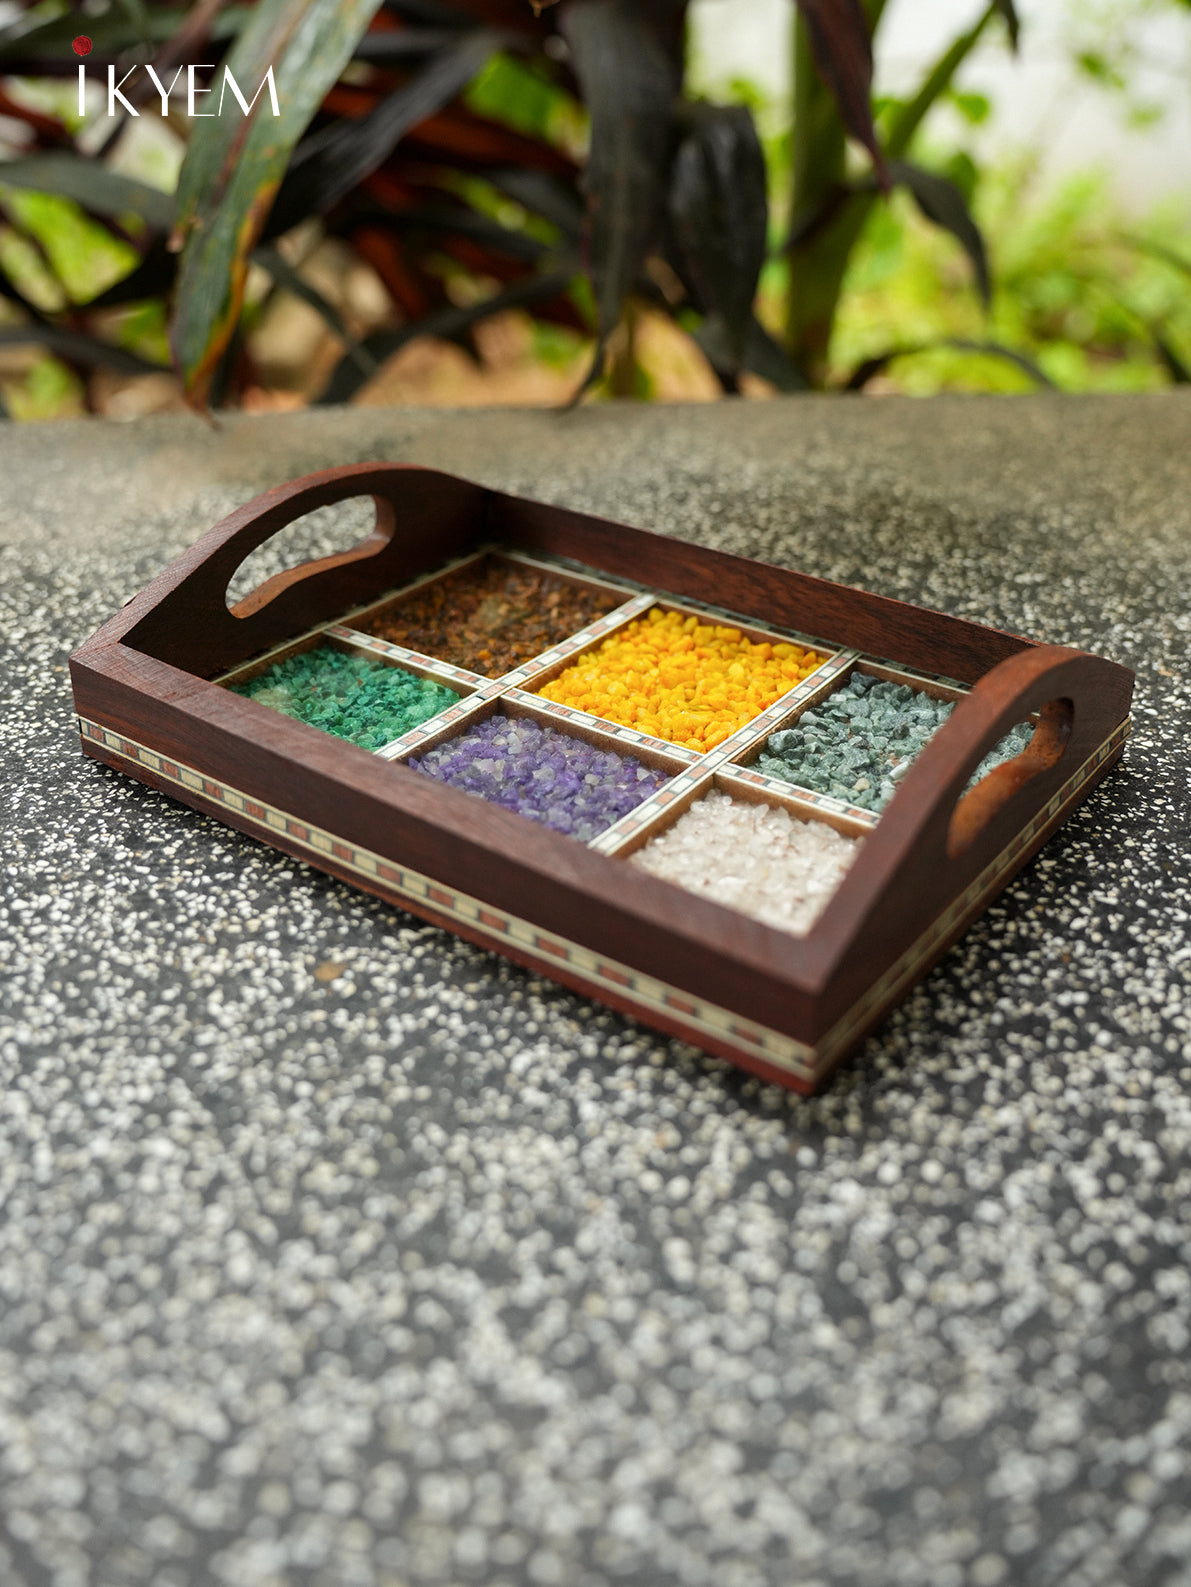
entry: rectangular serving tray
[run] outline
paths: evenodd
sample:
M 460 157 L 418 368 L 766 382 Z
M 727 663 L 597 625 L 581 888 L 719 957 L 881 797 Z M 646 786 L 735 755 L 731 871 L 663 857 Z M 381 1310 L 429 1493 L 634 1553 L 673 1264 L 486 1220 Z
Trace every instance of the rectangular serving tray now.
M 83 751 L 284 851 L 568 986 L 786 1086 L 809 1092 L 943 954 L 1119 758 L 1129 730 L 1133 673 L 1101 657 L 1033 641 L 837 584 L 500 492 L 423 468 L 372 463 L 330 470 L 278 487 L 231 514 L 158 577 L 70 658 Z M 534 690 L 564 662 L 656 603 L 796 640 L 827 658 L 818 670 L 707 755 L 539 699 Z M 815 924 L 800 937 L 641 872 L 625 856 L 713 786 L 864 838 L 856 860 Z M 438 570 L 491 550 L 613 589 L 623 604 L 531 662 L 493 681 L 359 632 L 369 608 Z M 401 762 L 498 707 L 528 715 L 673 772 L 647 803 L 587 845 L 411 770 Z M 838 684 L 853 666 L 959 702 L 913 764 L 880 818 L 823 795 L 791 789 L 749 768 L 764 737 Z M 381 657 L 454 686 L 459 704 L 375 753 L 274 711 L 225 687 L 291 652 L 322 641 Z M 227 588 L 246 557 L 302 514 L 360 495 L 376 502 L 375 530 L 354 550 L 279 574 L 229 610 Z M 967 790 L 973 772 L 1012 725 L 1035 722 L 1029 747 Z

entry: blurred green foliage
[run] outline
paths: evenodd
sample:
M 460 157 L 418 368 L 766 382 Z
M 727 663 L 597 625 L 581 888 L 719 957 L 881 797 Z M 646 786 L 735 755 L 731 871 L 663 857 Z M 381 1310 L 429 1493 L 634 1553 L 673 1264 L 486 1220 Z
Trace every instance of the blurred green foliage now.
M 1030 361 L 1054 385 L 1066 391 L 1153 391 L 1187 379 L 1191 366 L 1191 190 L 1140 218 L 1126 214 L 1114 195 L 1111 172 L 1090 171 L 1045 187 L 1036 159 L 1022 155 L 983 164 L 966 144 L 995 112 L 990 96 L 948 80 L 936 101 L 953 111 L 951 142 L 941 143 L 936 118 L 929 119 L 906 150 L 909 158 L 951 183 L 988 241 L 994 293 L 986 310 L 975 289 L 972 262 L 951 233 L 929 222 L 904 188 L 873 204 L 847 262 L 818 383 L 840 389 L 872 359 L 871 389 L 914 393 L 1029 390 L 1037 384 L 1021 365 L 954 344 L 994 343 Z M 142 256 L 143 222 L 127 215 L 114 228 L 90 217 L 70 198 L 3 185 L 0 162 L 0 268 L 39 311 L 69 324 L 71 313 L 126 276 Z M 461 96 L 467 111 L 581 159 L 589 136 L 586 112 L 543 57 L 493 54 Z M 798 148 L 786 114 L 753 83 L 738 79 L 719 87 L 718 98 L 749 107 L 761 138 L 769 187 L 769 255 L 760 280 L 756 315 L 777 343 L 790 340 L 791 256 L 786 251 Z M 0 360 L 0 396 L 14 418 L 40 418 L 80 411 L 88 397 L 87 380 L 49 353 L 29 350 L 24 360 Z M 1132 91 L 1138 57 L 1116 39 L 1123 21 L 1119 13 L 1093 29 L 1072 57 L 1085 76 L 1118 97 L 1133 124 L 1159 114 Z M 464 166 L 439 173 L 440 186 L 499 227 L 550 249 L 559 246 L 559 228 Z M 87 324 L 113 344 L 158 366 L 168 363 L 167 301 L 159 296 L 125 307 L 90 311 Z M 585 342 L 578 330 L 535 317 L 532 332 L 533 355 L 546 367 L 565 368 Z M 30 80 L 16 85 L 27 103 L 51 112 L 74 134 L 77 120 L 70 84 Z M 156 188 L 172 189 L 180 156 L 151 145 L 141 150 L 138 176 Z M 429 255 L 456 303 L 486 291 L 452 256 Z M 604 390 L 648 397 L 659 382 L 631 356 Z M 902 100 L 874 98 L 871 109 L 882 144 L 906 107 Z M 590 283 L 578 276 L 568 289 L 578 323 L 596 323 Z M 239 334 L 250 336 L 261 317 L 261 298 L 248 295 Z M 621 331 L 630 348 L 641 304 L 631 301 Z M 1130 14 L 1175 0 L 1126 0 Z M 677 321 L 694 332 L 700 317 L 681 309 Z M 18 314 L 0 298 L 0 326 Z
M 905 194 L 874 212 L 849 269 L 833 346 L 833 361 L 839 369 L 851 368 L 888 347 L 892 327 L 900 344 L 910 347 L 947 338 L 990 339 L 1025 353 L 1059 388 L 1070 391 L 1159 390 L 1171 383 L 1172 374 L 1155 355 L 1155 334 L 1161 334 L 1182 362 L 1191 366 L 1191 275 L 1143 250 L 1136 239 L 1144 237 L 1191 263 L 1191 215 L 1186 204 L 1169 200 L 1140 222 L 1126 218 L 1113 198 L 1109 173 L 1093 172 L 1072 176 L 1050 191 L 1035 195 L 1032 165 L 1019 157 L 977 174 L 972 204 L 991 247 L 995 293 L 987 320 L 967 281 L 971 272 L 953 242 L 923 220 Z M 921 395 L 946 390 L 1020 391 L 1033 388 L 1028 376 L 1004 360 L 941 348 L 901 358 L 883 376 L 884 387 Z

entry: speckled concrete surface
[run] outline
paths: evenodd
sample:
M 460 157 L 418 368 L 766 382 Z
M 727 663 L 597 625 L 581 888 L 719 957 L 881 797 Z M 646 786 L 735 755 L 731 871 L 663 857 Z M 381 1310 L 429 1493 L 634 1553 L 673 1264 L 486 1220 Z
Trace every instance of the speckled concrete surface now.
M 1191 575 L 1191 400 L 1164 398 L 826 402 L 535 415 L 344 412 L 225 424 L 65 425 L 0 433 L 0 741 L 5 777 L 0 1066 L 0 1581 L 7 1587 L 695 1587 L 1147 1587 L 1191 1582 L 1191 1093 L 1187 648 Z M 796 1101 L 470 949 L 80 758 L 64 665 L 69 650 L 215 517 L 264 486 L 318 465 L 376 456 L 415 459 L 1110 655 L 1138 668 L 1137 732 L 1122 768 L 816 1102 Z

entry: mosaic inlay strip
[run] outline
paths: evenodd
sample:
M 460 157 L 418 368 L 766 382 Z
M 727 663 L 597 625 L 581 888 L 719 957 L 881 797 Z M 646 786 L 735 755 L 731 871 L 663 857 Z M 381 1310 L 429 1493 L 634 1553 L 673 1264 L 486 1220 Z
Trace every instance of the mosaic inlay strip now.
M 353 649 L 365 651 L 384 659 L 400 664 L 413 664 L 430 672 L 437 678 L 457 684 L 469 690 L 476 690 L 490 681 L 466 669 L 460 668 L 437 657 L 427 655 L 341 624 L 332 624 L 324 630 L 325 637 L 332 638 L 351 645 Z
M 925 685 L 932 685 L 954 690 L 965 694 L 971 692 L 971 686 L 954 679 L 921 670 L 892 659 L 878 657 L 865 654 L 860 658 L 864 664 L 885 668 L 903 675 L 907 679 Z
M 858 651 L 842 650 L 831 655 L 813 672 L 756 717 L 751 719 L 706 755 L 709 765 L 718 766 L 747 751 L 752 744 L 765 738 L 778 727 L 782 719 L 816 694 L 858 659 Z
M 505 684 L 515 686 L 527 681 L 561 661 L 565 660 L 638 617 L 656 603 L 654 598 L 647 595 L 633 597 L 620 606 L 598 618 L 521 666 L 504 675 L 500 681 Z
M 591 986 L 597 999 L 602 985 L 649 1012 L 681 1020 L 693 1035 L 730 1043 L 742 1052 L 809 1083 L 814 1075 L 814 1050 L 803 1043 L 713 1003 L 683 991 L 441 883 L 417 871 L 347 841 L 170 758 L 88 719 L 78 718 L 82 738 L 127 761 L 151 771 L 156 778 L 223 807 L 273 833 L 284 835 L 289 843 L 318 859 L 333 859 L 338 867 L 359 875 L 399 902 L 407 902 L 416 912 L 421 905 L 473 932 L 483 933 L 499 949 L 502 943 L 543 956 Z
M 359 875 L 399 902 L 426 909 L 486 937 L 498 950 L 503 943 L 563 966 L 599 997 L 601 986 L 644 1010 L 681 1022 L 692 1035 L 730 1044 L 738 1051 L 810 1083 L 934 956 L 941 942 L 975 910 L 1000 877 L 1059 814 L 1129 735 L 1132 719 L 1126 719 L 1070 777 L 1036 816 L 862 996 L 815 1048 L 599 954 L 323 830 L 88 719 L 77 718 L 81 736 L 110 754 L 150 771 L 155 778 L 224 808 L 303 849 L 315 860 L 332 858 L 337 867 Z
M 468 720 L 500 693 L 499 685 L 493 682 L 483 686 L 466 698 L 438 713 L 375 752 L 380 758 L 391 761 L 401 759 L 440 734 L 444 726 L 458 724 L 461 731 L 465 730 Z
M 879 818 L 877 813 L 847 803 L 838 799 L 781 779 L 774 778 L 748 767 L 726 766 L 720 769 L 727 775 L 765 791 L 795 797 L 803 803 L 859 822 L 871 827 L 876 825 Z
M 632 749 L 652 751 L 683 763 L 692 764 L 703 759 L 689 748 L 642 733 L 634 729 L 516 688 L 508 688 L 506 698 L 510 701 L 576 727 L 598 731 Z
M 711 773 L 701 761 L 673 778 L 588 845 L 595 852 L 612 854 L 692 789 L 704 781 L 710 785 Z

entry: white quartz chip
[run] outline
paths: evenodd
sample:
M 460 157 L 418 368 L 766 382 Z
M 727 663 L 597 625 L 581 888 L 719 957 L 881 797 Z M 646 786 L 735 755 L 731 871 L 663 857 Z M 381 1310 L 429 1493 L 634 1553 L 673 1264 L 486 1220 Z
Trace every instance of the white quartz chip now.
M 804 935 L 827 903 L 855 857 L 860 840 L 844 836 L 823 822 L 798 820 L 781 807 L 735 799 L 714 789 L 632 856 L 629 862 L 656 876 L 793 933 Z

